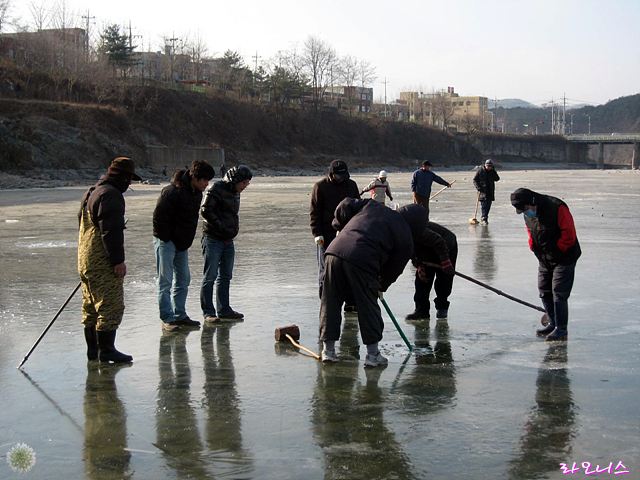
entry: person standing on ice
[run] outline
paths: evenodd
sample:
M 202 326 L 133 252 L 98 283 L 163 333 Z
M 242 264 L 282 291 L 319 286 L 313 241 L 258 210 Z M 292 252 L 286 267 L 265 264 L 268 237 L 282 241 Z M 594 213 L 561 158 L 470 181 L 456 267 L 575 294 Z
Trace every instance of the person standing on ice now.
M 196 235 L 203 194 L 214 174 L 214 168 L 203 160 L 195 160 L 189 169 L 180 169 L 174 173 L 171 183 L 162 190 L 153 213 L 153 237 L 157 271 L 157 289 L 160 319 L 164 330 L 175 331 L 183 327 L 200 327 L 200 322 L 190 319 L 186 311 L 186 301 L 191 278 L 189 266 L 189 250 Z
M 481 205 L 481 225 L 488 226 L 488 216 L 493 201 L 495 201 L 495 182 L 499 181 L 500 178 L 491 159 L 487 159 L 484 165 L 479 169 L 474 177 L 473 182 L 478 192 L 478 198 Z
M 425 159 L 422 164 L 422 168 L 417 170 L 413 174 L 411 184 L 411 190 L 413 194 L 414 203 L 422 205 L 429 213 L 429 202 L 431 194 L 432 183 L 435 182 L 451 189 L 452 184 L 448 182 L 430 170 L 432 163 Z
M 379 174 L 378 178 L 376 178 L 366 187 L 359 193 L 362 195 L 366 192 L 371 191 L 371 199 L 372 199 L 384 205 L 385 205 L 386 196 L 388 196 L 391 202 L 393 198 L 390 191 L 389 184 L 387 181 L 387 175 L 386 171 L 382 170 Z
M 387 359 L 380 353 L 378 344 L 381 339 L 384 326 L 378 301 L 380 292 L 384 292 L 402 273 L 412 254 L 413 242 L 410 227 L 399 213 L 370 199 L 345 198 L 336 209 L 332 227 L 340 233 L 333 241 L 327 250 L 319 319 L 320 325 L 320 339 L 323 343 L 322 362 L 337 362 L 335 343 L 340 337 L 342 316 L 341 309 L 349 291 L 353 294 L 358 310 L 358 322 L 363 343 L 367 346 L 365 367 L 373 367 L 388 364 Z
M 233 310 L 230 305 L 229 289 L 232 277 L 235 255 L 235 248 L 233 240 L 239 233 L 239 213 L 241 193 L 249 186 L 252 175 L 250 168 L 244 165 L 238 165 L 229 169 L 221 181 L 217 181 L 206 190 L 205 198 L 200 210 L 203 220 L 203 235 L 201 241 L 204 260 L 204 273 L 200 295 L 201 308 L 203 312 L 204 321 L 208 323 L 216 323 L 223 319 L 241 321 L 245 316 L 241 313 Z M 213 300 L 214 286 L 216 306 Z
M 358 187 L 355 181 L 351 180 L 346 162 L 336 159 L 331 162 L 328 175 L 314 185 L 311 197 L 310 212 L 310 225 L 317 249 L 319 296 L 322 297 L 323 279 L 325 260 L 325 252 L 336 236 L 336 232 L 332 225 L 336 208 L 341 201 L 346 198 L 360 198 Z M 345 312 L 354 312 L 357 308 L 350 297 L 345 305 Z
M 556 197 L 540 194 L 525 188 L 520 188 L 511 193 L 511 202 L 518 214 L 523 214 L 529 237 L 529 246 L 539 261 L 538 276 L 538 286 L 539 294 L 550 323 L 544 328 L 536 331 L 537 335 L 546 337 L 546 341 L 568 340 L 568 301 L 574 281 L 576 263 L 581 254 L 581 249 L 578 241 L 573 218 L 566 203 Z
M 121 353 L 115 347 L 116 332 L 122 320 L 125 307 L 123 281 L 127 272 L 124 247 L 125 211 L 125 201 L 123 195 L 133 180 L 140 181 L 140 177 L 136 174 L 133 160 L 123 157 L 114 159 L 106 174 L 83 195 L 79 212 L 78 267 L 82 288 L 82 320 L 87 348 L 87 356 L 89 360 L 120 363 L 133 361 L 132 356 Z

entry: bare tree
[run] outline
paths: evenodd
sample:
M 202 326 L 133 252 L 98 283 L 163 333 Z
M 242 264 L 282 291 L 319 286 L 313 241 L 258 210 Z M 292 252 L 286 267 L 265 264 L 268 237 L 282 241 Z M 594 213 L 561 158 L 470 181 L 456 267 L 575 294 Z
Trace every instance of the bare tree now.
M 433 124 L 439 126 L 444 130 L 447 130 L 449 122 L 455 113 L 455 108 L 453 105 L 451 96 L 444 93 L 444 91 L 437 91 L 433 90 L 427 96 L 424 103 L 425 107 L 428 108 L 433 120 Z
M 305 41 L 303 46 L 302 59 L 304 67 L 308 73 L 311 80 L 314 106 L 316 110 L 321 102 L 327 87 L 331 69 L 336 66 L 337 60 L 336 53 L 332 47 L 317 37 L 309 36 Z
M 9 20 L 10 13 L 12 6 L 11 0 L 0 0 L 0 33 L 2 32 L 6 24 Z
M 46 28 L 50 20 L 50 11 L 45 0 L 44 0 L 39 3 L 33 0 L 29 2 L 28 7 L 31 15 L 31 19 L 34 27 L 36 31 L 40 31 Z
M 185 51 L 189 58 L 191 69 L 190 73 L 193 77 L 196 83 L 204 77 L 204 67 L 203 63 L 208 54 L 208 48 L 204 40 L 200 31 L 199 30 L 192 36 L 187 36 L 187 40 L 185 42 Z

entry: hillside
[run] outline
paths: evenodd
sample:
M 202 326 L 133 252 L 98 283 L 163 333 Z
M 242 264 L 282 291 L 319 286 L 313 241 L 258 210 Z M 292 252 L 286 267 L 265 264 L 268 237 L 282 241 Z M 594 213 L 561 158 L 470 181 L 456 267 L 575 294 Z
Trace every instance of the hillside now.
M 114 86 L 111 92 L 98 100 L 90 88 L 77 85 L 60 85 L 54 90 L 46 79 L 22 81 L 21 98 L 15 98 L 14 92 L 6 86 L 20 82 L 20 78 L 6 78 L 18 73 L 4 70 L 5 81 L 0 88 L 0 160 L 0 170 L 13 171 L 35 168 L 104 168 L 116 156 L 130 156 L 144 165 L 147 145 L 190 147 L 224 147 L 230 163 L 246 163 L 255 168 L 272 167 L 326 168 L 332 157 L 346 157 L 354 166 L 377 169 L 381 162 L 388 166 L 415 166 L 418 161 L 427 159 L 438 165 L 476 164 L 482 161 L 482 155 L 467 142 L 437 130 L 417 125 L 347 116 L 334 110 L 314 111 L 310 108 L 284 108 L 280 105 L 262 106 L 217 95 L 137 85 Z

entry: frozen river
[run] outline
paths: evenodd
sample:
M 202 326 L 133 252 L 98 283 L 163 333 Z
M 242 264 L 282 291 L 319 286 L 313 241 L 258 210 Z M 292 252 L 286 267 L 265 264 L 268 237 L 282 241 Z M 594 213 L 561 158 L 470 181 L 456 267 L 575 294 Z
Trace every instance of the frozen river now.
M 384 297 L 416 351 L 411 356 L 387 315 L 381 349 L 390 362 L 387 368 L 365 369 L 356 318 L 348 315 L 337 347 L 340 363 L 325 366 L 274 340 L 274 328 L 295 324 L 301 328 L 301 344 L 317 352 L 317 265 L 308 216 L 311 188 L 318 177 L 255 178 L 242 196 L 240 234 L 236 241 L 236 265 L 231 286 L 231 307 L 245 314 L 245 322 L 168 335 L 162 333 L 157 310 L 151 217 L 161 186 L 138 185 L 126 194 L 127 208 L 125 301 L 127 307 L 117 340 L 118 349 L 135 357 L 132 366 L 110 366 L 87 362 L 80 318 L 80 295 L 76 295 L 21 370 L 15 368 L 76 286 L 77 208 L 85 187 L 0 191 L 0 456 L 0 478 L 67 479 L 405 479 L 566 479 L 560 464 L 575 468 L 571 478 L 613 466 L 588 478 L 608 478 L 626 469 L 621 478 L 640 479 L 640 219 L 640 173 L 631 171 L 559 170 L 502 170 L 488 228 L 469 224 L 476 204 L 471 172 L 435 171 L 456 184 L 432 201 L 431 218 L 457 233 L 460 249 L 456 270 L 537 306 L 537 261 L 528 248 L 525 224 L 509 203 L 509 193 L 521 186 L 563 198 L 571 208 L 583 252 L 570 301 L 569 342 L 549 344 L 533 335 L 542 314 L 456 276 L 448 321 L 404 322 L 404 315 L 413 311 L 413 269 L 410 265 Z M 203 273 L 198 237 L 190 252 L 192 283 L 186 307 L 192 318 L 200 319 L 199 286 Z M 12 471 L 4 456 L 18 441 L 28 444 L 36 453 L 36 466 L 22 476 Z M 390 172 L 389 181 L 396 201 L 410 203 L 410 173 Z M 374 174 L 352 176 L 362 189 Z

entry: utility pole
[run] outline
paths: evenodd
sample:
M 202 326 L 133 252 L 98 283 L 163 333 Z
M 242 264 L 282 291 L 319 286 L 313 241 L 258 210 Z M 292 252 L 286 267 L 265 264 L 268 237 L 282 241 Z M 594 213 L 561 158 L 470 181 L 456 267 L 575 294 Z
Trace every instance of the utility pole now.
M 89 48 L 90 43 L 89 38 L 89 34 L 90 22 L 91 20 L 95 20 L 95 16 L 90 16 L 90 13 L 88 9 L 85 17 L 83 14 L 82 19 L 86 19 L 85 38 L 85 51 L 86 57 L 87 63 L 90 59 Z
M 385 114 L 385 121 L 387 118 L 387 92 L 386 87 L 388 82 L 386 78 L 386 76 L 384 82 L 382 82 L 384 85 L 384 92 Z
M 562 132 L 563 136 L 566 135 L 566 92 L 563 97 L 563 121 L 562 119 L 563 126 L 563 130 Z
M 256 82 L 258 63 L 258 59 L 262 58 L 258 56 L 258 52 L 257 50 L 255 56 L 252 56 L 255 62 L 254 75 L 254 86 Z
M 494 109 L 495 113 L 494 118 L 492 124 L 492 130 L 493 132 L 497 132 L 497 128 L 498 112 L 497 113 L 498 103 L 497 97 L 496 95 L 494 102 L 495 100 Z

